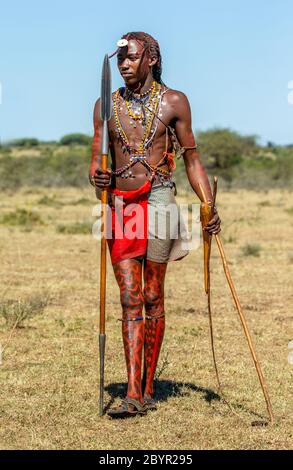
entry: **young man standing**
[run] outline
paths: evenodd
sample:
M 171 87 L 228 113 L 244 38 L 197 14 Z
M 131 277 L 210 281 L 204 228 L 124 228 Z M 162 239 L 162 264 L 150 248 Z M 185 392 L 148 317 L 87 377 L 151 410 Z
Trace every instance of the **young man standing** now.
M 108 201 L 111 208 L 113 225 L 117 224 L 117 206 L 123 209 L 122 227 L 129 219 L 126 209 L 132 203 L 138 204 L 142 210 L 141 228 L 146 229 L 149 208 L 176 204 L 172 175 L 175 168 L 174 154 L 183 156 L 188 180 L 195 193 L 202 201 L 201 185 L 208 200 L 212 200 L 211 188 L 204 168 L 200 160 L 191 126 L 191 112 L 187 97 L 181 92 L 168 88 L 161 80 L 161 56 L 158 42 L 150 35 L 140 32 L 133 32 L 124 35 L 117 51 L 118 69 L 126 85 L 112 94 L 113 108 L 112 117 L 108 124 L 110 149 L 112 164 L 104 173 L 101 169 L 101 140 L 102 122 L 100 116 L 100 99 L 96 102 L 94 110 L 94 136 L 89 177 L 99 199 L 101 190 L 108 189 Z M 109 239 L 108 244 L 114 272 L 119 287 L 122 312 L 122 331 L 128 378 L 127 395 L 120 405 L 109 412 L 110 417 L 125 417 L 137 414 L 145 414 L 147 410 L 156 409 L 153 386 L 155 372 L 165 329 L 164 282 L 168 261 L 181 259 L 188 254 L 181 235 L 176 240 L 171 236 L 178 224 L 171 221 L 171 232 L 163 239 L 149 234 L 156 230 L 149 225 L 147 236 L 133 239 L 126 237 Z M 215 215 L 206 227 L 208 233 L 219 234 L 221 221 L 215 209 Z M 145 319 L 141 316 L 145 307 Z M 142 284 L 142 275 L 144 279 L 144 288 Z

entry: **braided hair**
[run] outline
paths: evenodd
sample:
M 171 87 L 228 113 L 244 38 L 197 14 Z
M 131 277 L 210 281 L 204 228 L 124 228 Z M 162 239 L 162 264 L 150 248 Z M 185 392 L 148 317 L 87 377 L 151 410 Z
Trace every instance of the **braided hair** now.
M 154 80 L 161 84 L 164 84 L 161 78 L 162 70 L 162 60 L 159 43 L 150 35 L 146 33 L 142 32 L 130 32 L 122 36 L 122 39 L 132 40 L 130 39 L 136 40 L 143 43 L 144 48 L 150 56 L 148 57 L 153 57 L 157 59 L 157 63 L 152 66 L 152 75 Z

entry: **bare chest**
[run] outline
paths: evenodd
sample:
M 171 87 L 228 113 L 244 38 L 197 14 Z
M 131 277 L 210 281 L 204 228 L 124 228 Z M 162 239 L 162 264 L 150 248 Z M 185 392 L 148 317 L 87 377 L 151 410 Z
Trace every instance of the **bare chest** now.
M 150 153 L 151 149 L 157 145 L 165 143 L 167 126 L 171 125 L 174 118 L 174 113 L 172 107 L 168 105 L 168 101 L 164 93 L 155 95 L 154 97 L 148 97 L 144 101 L 128 100 L 126 96 L 121 93 L 116 93 L 113 97 L 113 110 L 112 117 L 109 123 L 109 134 L 111 145 L 116 151 L 119 147 L 124 151 L 131 154 L 135 153 L 142 154 Z

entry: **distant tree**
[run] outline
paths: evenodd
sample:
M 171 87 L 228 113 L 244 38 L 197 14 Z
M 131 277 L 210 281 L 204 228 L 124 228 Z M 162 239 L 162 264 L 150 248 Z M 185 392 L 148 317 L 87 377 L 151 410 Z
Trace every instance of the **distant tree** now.
M 198 141 L 200 154 L 212 161 L 212 165 L 218 168 L 228 168 L 233 165 L 240 163 L 242 160 L 244 155 L 246 156 L 254 152 L 257 148 L 257 136 L 253 135 L 249 136 L 243 136 L 234 131 L 226 128 L 216 128 L 206 131 L 202 131 L 198 133 Z
M 8 143 L 7 145 L 10 147 L 21 147 L 28 148 L 36 146 L 38 146 L 40 142 L 39 141 L 38 139 L 34 138 L 19 138 L 21 139 L 16 139 L 9 142 Z
M 62 137 L 59 142 L 60 142 L 61 145 L 70 145 L 75 144 L 84 145 L 88 145 L 91 143 L 92 139 L 91 137 L 85 134 L 79 133 L 72 133 L 74 134 L 69 134 Z

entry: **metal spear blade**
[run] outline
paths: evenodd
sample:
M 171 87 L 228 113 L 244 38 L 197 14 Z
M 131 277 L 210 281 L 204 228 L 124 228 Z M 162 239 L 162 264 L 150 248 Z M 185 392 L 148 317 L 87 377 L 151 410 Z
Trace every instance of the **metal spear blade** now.
M 109 58 L 107 54 L 106 54 L 104 59 L 102 71 L 101 92 L 101 119 L 104 121 L 109 121 L 111 117 L 112 102 L 111 97 L 111 72 Z

